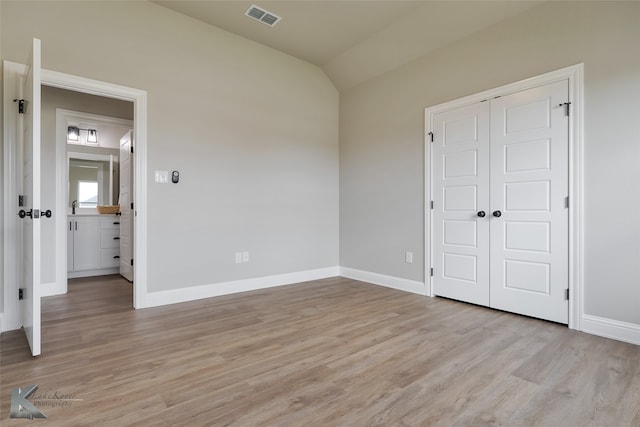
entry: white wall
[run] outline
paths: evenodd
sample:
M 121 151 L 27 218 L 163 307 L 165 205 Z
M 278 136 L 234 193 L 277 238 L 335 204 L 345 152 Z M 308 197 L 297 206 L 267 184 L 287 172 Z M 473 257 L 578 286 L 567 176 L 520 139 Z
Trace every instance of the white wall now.
M 640 285 L 640 223 L 637 216 L 640 211 L 640 140 L 640 2 L 550 2 L 340 94 L 340 265 L 411 280 L 424 280 L 423 250 L 424 194 L 424 108 L 574 64 L 585 63 L 585 312 L 589 315 L 640 325 Z M 414 264 L 403 263 L 405 250 L 414 251 Z
M 141 89 L 148 91 L 148 291 L 158 291 L 336 266 L 338 262 L 338 93 L 320 68 L 147 2 L 2 2 L 2 59 L 24 63 L 32 36 L 42 39 L 43 68 Z M 180 170 L 181 179 L 178 185 L 153 183 L 154 170 Z M 234 263 L 234 251 L 251 251 L 251 262 L 238 265 Z

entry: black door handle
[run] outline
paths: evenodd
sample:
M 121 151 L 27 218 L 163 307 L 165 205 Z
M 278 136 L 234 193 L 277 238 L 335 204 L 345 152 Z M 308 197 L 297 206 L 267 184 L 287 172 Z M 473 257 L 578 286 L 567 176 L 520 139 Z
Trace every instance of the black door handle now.
M 18 216 L 21 218 L 26 218 L 24 217 L 28 216 L 32 218 L 32 214 L 33 210 L 31 209 L 28 211 L 24 211 L 26 210 L 22 209 L 18 212 Z
M 40 212 L 36 209 L 36 210 L 31 209 L 28 211 L 23 210 L 25 209 L 21 209 L 18 213 L 19 218 L 24 218 L 28 216 L 28 217 L 36 219 L 42 217 L 51 218 L 52 214 L 52 210 L 48 210 Z
M 486 215 L 485 211 L 478 211 L 477 214 L 478 217 L 482 218 L 486 216 Z
M 497 210 L 492 213 L 492 215 L 495 217 L 501 217 L 502 214 L 500 210 Z

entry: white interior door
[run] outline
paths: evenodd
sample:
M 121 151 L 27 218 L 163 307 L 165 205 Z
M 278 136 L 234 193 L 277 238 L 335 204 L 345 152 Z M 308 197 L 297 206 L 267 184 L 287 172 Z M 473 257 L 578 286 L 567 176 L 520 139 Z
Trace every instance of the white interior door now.
M 482 305 L 489 305 L 489 106 L 486 102 L 472 105 L 435 115 L 433 119 L 434 138 L 432 153 L 432 172 L 434 193 L 433 230 L 432 239 L 433 243 L 434 291 L 437 295 Z
M 512 312 L 568 324 L 568 303 L 565 292 L 568 288 L 568 162 L 569 122 L 566 107 L 568 100 L 568 81 L 564 80 L 436 114 L 432 118 L 433 139 L 432 150 L 432 182 L 434 206 L 432 217 L 433 281 L 434 294 Z
M 23 205 L 21 209 L 31 215 L 21 218 L 23 242 L 23 272 L 22 279 L 23 298 L 21 305 L 22 324 L 33 355 L 38 356 L 41 350 L 40 275 L 41 256 L 40 241 L 40 132 L 41 90 L 40 40 L 33 39 L 32 51 L 27 64 L 27 71 L 23 84 L 24 111 L 21 122 L 24 137 L 22 158 L 23 166 Z
M 491 210 L 500 216 L 491 216 L 491 307 L 568 324 L 568 302 L 564 293 L 568 287 L 568 208 L 566 202 L 568 195 L 568 131 L 569 119 L 564 105 L 568 100 L 568 80 L 554 83 L 491 100 Z
M 120 210 L 121 214 L 120 225 L 120 274 L 128 280 L 133 282 L 133 267 L 132 263 L 133 245 L 133 222 L 131 205 L 132 201 L 132 160 L 133 156 L 131 152 L 132 142 L 132 131 L 128 131 L 120 140 L 120 174 L 119 178 L 120 186 Z

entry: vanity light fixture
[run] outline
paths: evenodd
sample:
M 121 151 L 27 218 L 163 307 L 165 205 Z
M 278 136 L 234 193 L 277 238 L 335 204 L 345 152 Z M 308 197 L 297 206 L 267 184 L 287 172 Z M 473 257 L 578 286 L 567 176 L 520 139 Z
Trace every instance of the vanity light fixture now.
M 67 137 L 68 141 L 72 141 L 75 142 L 79 141 L 79 128 L 74 126 L 68 126 L 68 133 Z
M 67 133 L 67 138 L 69 142 L 77 143 L 80 142 L 80 131 L 87 131 L 87 137 L 85 143 L 90 144 L 98 144 L 97 129 L 86 129 L 80 128 L 76 126 L 68 126 Z
M 88 129 L 87 139 L 87 143 L 90 143 L 97 144 L 98 140 L 97 139 L 97 130 L 93 129 Z

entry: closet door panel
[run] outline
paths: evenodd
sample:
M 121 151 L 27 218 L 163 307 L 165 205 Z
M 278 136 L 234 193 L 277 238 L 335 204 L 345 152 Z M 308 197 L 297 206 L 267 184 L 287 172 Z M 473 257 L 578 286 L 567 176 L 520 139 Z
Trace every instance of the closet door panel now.
M 565 291 L 568 287 L 568 211 L 565 200 L 568 194 L 568 121 L 563 104 L 568 100 L 568 81 L 563 81 L 500 97 L 491 101 L 491 246 L 490 259 L 491 266 L 490 307 L 563 323 L 568 323 L 568 303 L 565 298 Z
M 434 130 L 432 179 L 434 192 L 433 231 L 434 294 L 481 305 L 489 305 L 489 216 L 489 103 L 479 103 L 435 115 L 433 125 Z M 485 211 L 485 217 L 478 216 L 479 211 Z

